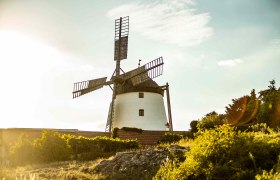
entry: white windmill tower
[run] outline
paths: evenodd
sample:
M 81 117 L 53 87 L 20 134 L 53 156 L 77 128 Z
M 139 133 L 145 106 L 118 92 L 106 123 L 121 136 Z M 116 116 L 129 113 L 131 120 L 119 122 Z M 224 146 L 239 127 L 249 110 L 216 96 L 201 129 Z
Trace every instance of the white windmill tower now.
M 140 59 L 139 62 L 139 67 L 128 72 L 124 72 L 120 67 L 120 61 L 127 58 L 128 37 L 129 29 L 129 16 L 126 17 L 121 17 L 115 20 L 115 42 L 114 59 L 116 62 L 116 68 L 110 80 L 106 81 L 107 77 L 100 78 L 76 83 L 74 83 L 73 98 L 75 98 L 101 88 L 105 85 L 109 85 L 113 92 L 112 99 L 109 110 L 107 122 L 105 131 L 111 132 L 112 129 L 116 127 L 120 128 L 125 127 L 131 127 L 140 128 L 144 130 L 159 130 L 163 131 L 167 128 L 173 132 L 171 113 L 169 93 L 169 85 L 160 86 L 154 81 L 152 79 L 162 74 L 163 70 L 163 59 L 160 57 L 140 67 Z M 165 92 L 166 90 L 168 115 L 168 121 L 166 115 L 163 97 Z

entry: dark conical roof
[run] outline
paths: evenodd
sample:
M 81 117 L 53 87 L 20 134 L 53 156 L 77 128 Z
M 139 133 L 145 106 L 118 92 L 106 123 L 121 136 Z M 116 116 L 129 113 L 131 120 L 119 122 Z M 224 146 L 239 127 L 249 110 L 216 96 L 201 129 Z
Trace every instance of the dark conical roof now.
M 140 84 L 134 86 L 130 80 L 125 82 L 124 84 L 120 85 L 120 87 L 118 89 L 117 94 L 121 94 L 131 92 L 152 92 L 157 93 L 163 95 L 163 91 L 164 92 L 160 86 L 154 81 L 151 79 L 148 80 Z

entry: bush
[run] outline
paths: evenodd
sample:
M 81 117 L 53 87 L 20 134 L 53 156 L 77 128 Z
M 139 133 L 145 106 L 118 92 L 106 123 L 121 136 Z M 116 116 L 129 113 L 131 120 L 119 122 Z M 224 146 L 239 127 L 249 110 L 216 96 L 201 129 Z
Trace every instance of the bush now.
M 208 115 L 204 117 L 201 121 L 198 121 L 197 126 L 198 130 L 202 131 L 208 129 L 212 129 L 216 127 L 217 126 L 223 125 L 224 123 L 224 117 L 223 115 L 219 115 L 215 114 L 213 115 Z
M 43 131 L 41 138 L 30 141 L 26 135 L 20 136 L 18 140 L 10 147 L 10 158 L 12 162 L 16 165 L 21 165 L 33 163 L 40 163 L 58 161 L 62 161 L 74 159 L 87 160 L 93 160 L 100 157 L 106 157 L 110 156 L 119 151 L 123 151 L 129 149 L 139 149 L 139 143 L 135 140 L 121 140 L 117 138 L 115 139 L 107 137 L 100 137 L 100 136 L 93 138 L 82 137 L 82 136 L 77 137 L 73 135 L 66 134 L 62 135 L 57 132 L 51 131 Z
M 112 132 L 111 137 L 115 139 L 116 138 L 118 137 L 118 132 L 119 128 L 115 127 L 117 128 L 114 128 Z
M 180 135 L 182 135 L 184 139 L 194 139 L 194 133 L 189 131 L 185 131 L 187 132 L 184 132 Z
M 255 176 L 256 180 L 279 180 L 280 178 L 280 172 L 276 172 L 274 173 L 273 171 L 267 172 L 268 171 L 263 171 L 262 174 L 259 174 Z
M 97 158 L 106 157 L 110 156 L 116 153 L 117 152 L 126 150 L 131 149 L 138 149 L 139 145 L 138 141 L 134 140 L 121 140 L 117 138 L 115 139 L 107 137 L 103 137 L 99 136 L 93 138 L 89 138 L 80 136 L 78 137 L 71 135 L 64 135 L 64 138 L 72 149 L 72 152 L 76 153 L 75 154 L 77 159 L 82 160 L 93 160 Z
M 132 132 L 136 132 L 141 134 L 143 131 L 142 129 L 130 127 L 122 127 L 121 130 Z
M 42 136 L 40 139 L 36 139 L 34 142 L 34 146 L 35 146 L 38 152 L 38 154 L 42 162 L 47 162 L 70 160 L 71 156 L 73 153 L 70 146 L 67 143 L 59 133 L 49 130 L 47 130 L 42 132 Z
M 9 152 L 9 158 L 14 165 L 24 165 L 34 163 L 50 162 L 55 161 L 69 160 L 71 156 L 72 152 L 71 148 L 67 144 L 65 140 L 63 139 L 59 133 L 52 131 L 44 131 L 42 132 L 42 136 L 40 139 L 36 139 L 32 141 L 24 134 L 22 134 L 14 144 L 10 147 Z
M 197 126 L 198 122 L 197 120 L 193 120 L 193 122 L 192 120 L 190 124 L 191 130 L 192 133 L 196 133 L 198 130 Z
M 257 132 L 236 132 L 234 128 L 228 125 L 224 125 L 217 128 L 203 131 L 200 135 L 196 137 L 190 150 L 186 154 L 186 160 L 182 163 L 176 166 L 172 166 L 172 170 L 170 170 L 170 164 L 162 167 L 154 179 L 254 179 L 256 175 L 264 170 L 269 171 L 273 169 L 277 163 L 278 157 L 280 153 L 280 135 L 274 132 L 269 133 Z M 166 174 L 162 173 L 164 172 L 169 172 Z
M 121 130 L 129 132 L 136 132 L 140 134 L 144 131 L 143 130 L 138 128 L 128 127 L 122 127 Z M 118 137 L 118 132 L 119 128 L 115 127 L 117 128 L 114 128 L 112 132 L 111 137 L 115 139 L 116 138 Z
M 32 163 L 34 160 L 34 156 L 33 155 L 35 150 L 33 145 L 26 134 L 21 134 L 18 139 L 10 148 L 9 154 L 9 158 L 13 164 L 21 165 L 28 164 Z
M 160 138 L 159 143 L 164 143 L 162 144 L 169 143 L 173 143 L 177 142 L 183 138 L 183 136 L 179 134 L 170 133 L 166 133 Z

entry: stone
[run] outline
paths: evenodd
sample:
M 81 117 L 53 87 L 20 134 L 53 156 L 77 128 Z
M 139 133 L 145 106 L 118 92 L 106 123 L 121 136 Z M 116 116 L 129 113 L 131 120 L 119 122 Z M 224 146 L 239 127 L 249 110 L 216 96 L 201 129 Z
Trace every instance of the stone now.
M 94 172 L 100 174 L 104 175 L 110 179 L 151 179 L 157 172 L 161 165 L 165 163 L 169 159 L 171 160 L 175 158 L 179 160 L 183 158 L 185 153 L 188 149 L 184 147 L 176 145 L 172 145 L 168 147 L 149 148 L 145 150 L 129 152 L 118 152 L 112 160 L 103 160 L 95 167 Z

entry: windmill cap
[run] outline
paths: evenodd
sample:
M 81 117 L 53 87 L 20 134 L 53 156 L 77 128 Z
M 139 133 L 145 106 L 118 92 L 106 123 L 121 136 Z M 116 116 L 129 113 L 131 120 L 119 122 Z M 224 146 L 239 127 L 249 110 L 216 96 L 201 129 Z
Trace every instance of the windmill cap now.
M 122 94 L 130 92 L 150 92 L 157 93 L 163 95 L 164 91 L 162 89 L 156 82 L 151 79 L 148 80 L 140 84 L 134 86 L 131 81 L 128 81 L 126 82 L 118 88 L 118 90 L 117 94 Z

